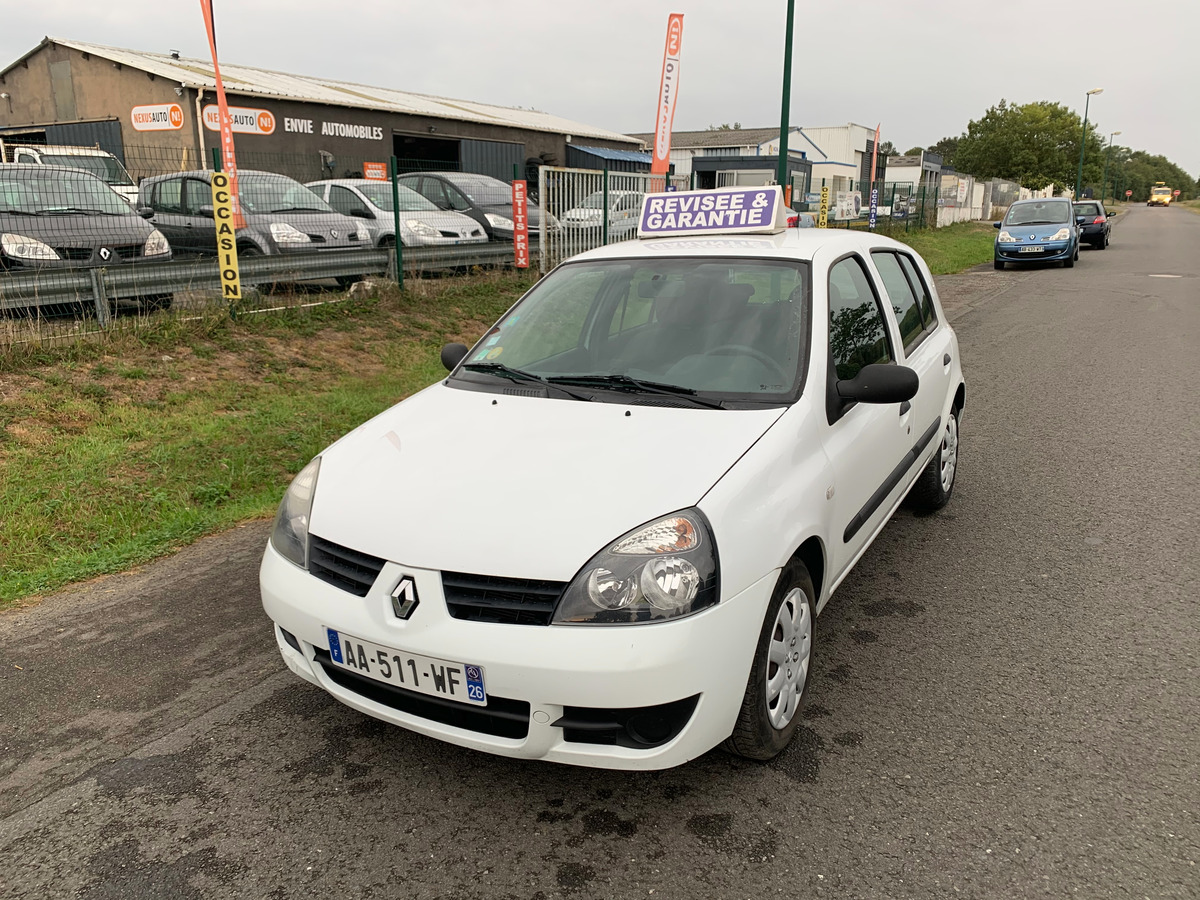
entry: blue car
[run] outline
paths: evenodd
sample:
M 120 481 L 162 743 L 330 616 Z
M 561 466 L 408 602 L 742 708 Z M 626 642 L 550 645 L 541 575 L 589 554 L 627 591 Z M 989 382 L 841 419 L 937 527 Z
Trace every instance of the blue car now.
M 994 247 L 994 269 L 1004 269 L 1005 263 L 1024 262 L 1061 262 L 1064 267 L 1071 268 L 1079 257 L 1080 230 L 1071 201 L 1065 198 L 1039 198 L 1014 202 L 1002 221 L 994 224 L 999 231 Z

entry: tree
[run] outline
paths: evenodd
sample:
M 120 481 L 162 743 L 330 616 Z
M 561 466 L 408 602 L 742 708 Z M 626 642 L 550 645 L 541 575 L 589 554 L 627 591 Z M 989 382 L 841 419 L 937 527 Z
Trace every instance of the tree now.
M 970 122 L 966 133 L 957 142 L 952 164 L 961 171 L 982 178 L 1005 178 L 1035 189 L 1051 184 L 1060 190 L 1075 183 L 1082 129 L 1081 116 L 1059 103 L 1039 101 L 1021 105 L 1010 105 L 1002 99 L 979 119 Z M 1084 184 L 1099 182 L 1103 172 L 1104 143 L 1094 125 L 1089 122 L 1084 163 Z
M 727 123 L 719 125 L 714 125 L 710 124 L 706 129 L 708 131 L 718 131 L 741 130 L 741 122 L 735 122 L 731 125 Z
M 904 155 L 909 156 L 913 156 L 918 155 L 924 152 L 924 148 L 917 146 L 919 147 L 914 147 L 907 150 Z
M 941 157 L 944 164 L 952 166 L 956 164 L 954 161 L 960 138 L 947 136 L 943 138 L 935 144 L 927 148 L 927 152 L 935 154 Z
M 894 143 L 891 141 L 883 141 L 879 144 L 878 151 L 879 155 L 885 157 L 896 155 L 896 149 Z
M 1160 181 L 1181 191 L 1180 200 L 1195 198 L 1199 184 L 1185 171 L 1161 155 L 1152 155 L 1144 151 L 1134 151 L 1126 147 L 1114 146 L 1109 163 L 1109 175 L 1108 192 L 1110 196 L 1116 191 L 1122 194 L 1125 189 L 1133 190 L 1131 201 L 1146 202 L 1154 184 Z

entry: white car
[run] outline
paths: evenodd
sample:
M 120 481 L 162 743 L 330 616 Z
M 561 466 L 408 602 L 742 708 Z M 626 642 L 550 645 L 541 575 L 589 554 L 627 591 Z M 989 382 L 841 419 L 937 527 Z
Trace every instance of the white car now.
M 644 195 L 635 191 L 613 190 L 608 192 L 608 225 L 610 238 L 622 238 L 631 236 L 636 230 Z M 565 211 L 558 219 L 565 229 L 594 229 L 599 232 L 603 227 L 605 198 L 602 190 L 586 196 L 579 205 Z
M 909 247 L 857 230 L 787 229 L 779 187 L 651 194 L 642 208 L 638 239 L 580 254 L 543 277 L 472 349 L 452 344 L 442 351 L 449 376 L 379 415 L 326 449 L 300 472 L 285 495 L 260 569 L 261 594 L 285 662 L 296 674 L 368 715 L 448 742 L 502 755 L 609 768 L 658 769 L 682 764 L 719 745 L 752 759 L 771 759 L 793 738 L 808 689 L 816 615 L 905 498 L 926 511 L 945 506 L 954 488 L 964 388 L 956 336 L 944 318 L 928 267 Z
M 362 179 L 328 179 L 305 184 L 310 190 L 340 213 L 362 220 L 371 236 L 372 246 L 379 247 L 395 246 L 395 201 L 391 182 Z M 429 200 L 407 187 L 398 184 L 396 192 L 399 198 L 401 246 L 406 247 L 487 243 L 488 237 L 482 225 L 470 217 L 450 210 L 441 210 Z

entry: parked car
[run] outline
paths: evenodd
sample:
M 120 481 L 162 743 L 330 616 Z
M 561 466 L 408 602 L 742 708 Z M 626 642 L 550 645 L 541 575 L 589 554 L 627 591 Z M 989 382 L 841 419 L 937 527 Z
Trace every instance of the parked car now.
M 12 145 L 0 141 L 0 160 L 16 163 L 63 166 L 87 171 L 100 178 L 131 205 L 137 204 L 138 188 L 120 161 L 112 154 L 98 148 L 57 145 Z
M 373 246 L 381 247 L 395 246 L 395 224 L 393 188 L 390 182 L 359 179 L 334 179 L 311 182 L 306 186 L 339 213 L 362 220 L 366 226 Z M 482 225 L 474 219 L 458 212 L 441 210 L 431 201 L 406 186 L 398 185 L 401 243 L 403 247 L 456 245 L 488 242 L 488 236 Z
M 610 238 L 620 239 L 633 236 L 637 229 L 644 193 L 625 190 L 608 191 L 608 231 Z M 563 212 L 559 220 L 564 229 L 594 229 L 598 231 L 603 229 L 605 199 L 603 191 L 597 191 L 584 198 L 578 205 Z
M 77 267 L 109 267 L 171 259 L 171 249 L 166 237 L 99 178 L 79 169 L 36 164 L 11 164 L 0 167 L 0 271 L 29 272 Z M 136 296 L 113 296 L 113 301 L 131 299 L 148 308 L 165 308 L 171 304 L 171 294 Z
M 455 172 L 415 172 L 398 176 L 399 183 L 416 191 L 434 203 L 439 209 L 460 212 L 473 218 L 483 226 L 491 239 L 511 241 L 513 236 L 512 205 L 512 189 L 510 184 L 485 175 Z M 531 202 L 527 206 L 528 228 L 531 235 L 538 233 L 541 226 L 541 215 L 538 206 Z M 558 229 L 561 225 L 554 216 L 549 216 L 547 223 L 548 228 Z
M 1111 226 L 1110 217 L 1102 202 L 1095 200 L 1077 201 L 1074 206 L 1076 218 L 1081 230 L 1081 241 L 1088 243 L 1096 249 L 1105 249 L 1110 241 Z
M 923 511 L 944 508 L 954 491 L 965 390 L 957 339 L 941 308 L 930 270 L 912 249 L 884 236 L 842 229 L 787 229 L 780 187 L 722 189 L 730 201 L 719 210 L 678 216 L 679 202 L 714 193 L 649 194 L 640 238 L 585 252 L 552 270 L 472 347 L 449 343 L 441 353 L 449 374 L 336 441 L 302 469 L 284 495 L 259 573 L 262 598 L 282 660 L 295 674 L 366 715 L 464 747 L 527 760 L 638 770 L 679 766 L 718 746 L 759 761 L 779 755 L 800 728 L 820 634 L 816 617 L 904 500 Z M 912 547 L 910 572 L 939 563 L 939 555 Z M 486 501 L 478 478 L 464 477 L 486 456 Z
M 994 224 L 999 231 L 994 246 L 994 269 L 1003 269 L 1006 263 L 1019 262 L 1061 262 L 1064 267 L 1073 267 L 1079 256 L 1080 231 L 1071 200 L 1064 198 L 1036 198 L 1017 201 L 1010 206 L 1003 220 Z
M 301 183 L 284 175 L 243 169 L 238 174 L 238 196 L 246 225 L 236 233 L 239 256 L 368 248 L 372 245 L 369 232 L 364 222 L 338 213 Z M 200 170 L 147 178 L 140 185 L 140 204 L 152 211 L 152 220 L 167 237 L 176 252 L 194 255 L 215 255 L 217 251 L 212 202 L 211 171 Z

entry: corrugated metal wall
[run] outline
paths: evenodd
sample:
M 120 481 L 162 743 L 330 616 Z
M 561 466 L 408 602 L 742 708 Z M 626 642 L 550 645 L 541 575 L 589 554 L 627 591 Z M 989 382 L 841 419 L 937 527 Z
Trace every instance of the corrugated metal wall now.
M 460 146 L 460 162 L 462 171 L 488 175 L 506 182 L 512 181 L 514 163 L 518 166 L 517 172 L 523 175 L 525 168 L 525 151 L 524 144 L 516 143 L 463 139 Z
M 112 154 L 125 165 L 125 157 L 120 122 L 113 120 L 109 121 L 88 122 L 52 125 L 46 125 L 46 143 L 53 145 L 83 146 L 90 147 L 96 146 Z

